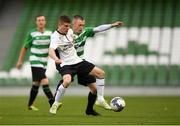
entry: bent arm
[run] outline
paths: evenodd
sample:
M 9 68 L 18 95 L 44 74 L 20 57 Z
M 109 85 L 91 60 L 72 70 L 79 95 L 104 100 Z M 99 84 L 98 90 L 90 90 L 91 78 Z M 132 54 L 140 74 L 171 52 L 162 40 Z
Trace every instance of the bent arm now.
M 48 52 L 50 57 L 54 60 L 56 64 L 60 64 L 61 62 L 61 61 L 56 55 L 54 48 L 49 48 L 49 52 Z

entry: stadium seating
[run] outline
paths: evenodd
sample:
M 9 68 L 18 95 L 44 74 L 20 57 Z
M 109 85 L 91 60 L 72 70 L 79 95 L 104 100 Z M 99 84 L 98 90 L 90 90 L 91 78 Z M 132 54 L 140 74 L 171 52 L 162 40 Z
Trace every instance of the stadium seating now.
M 101 48 L 103 53 L 102 60 L 96 62 L 97 56 L 97 52 L 90 56 L 94 57 L 94 61 L 103 68 L 107 74 L 107 80 L 108 85 L 121 85 L 144 86 L 157 85 L 161 86 L 178 85 L 180 84 L 180 60 L 178 55 L 179 51 L 175 46 L 180 44 L 177 43 L 179 30 L 174 29 L 180 27 L 180 2 L 177 0 L 91 0 L 45 0 L 47 1 L 39 0 L 29 0 L 25 2 L 19 24 L 11 45 L 11 49 L 8 53 L 3 66 L 1 70 L 9 71 L 14 67 L 14 63 L 16 62 L 18 57 L 11 54 L 18 54 L 22 45 L 25 40 L 25 37 L 28 31 L 35 26 L 34 21 L 35 16 L 39 14 L 44 14 L 47 18 L 47 27 L 53 30 L 56 29 L 56 25 L 58 16 L 65 14 L 72 16 L 76 14 L 80 14 L 85 17 L 87 26 L 96 26 L 103 23 L 107 23 L 119 20 L 123 21 L 125 24 L 125 28 L 120 29 L 110 30 L 107 32 L 88 41 L 100 41 L 101 44 L 94 44 L 98 49 Z M 126 62 L 125 60 L 113 61 L 117 55 L 122 57 L 119 59 L 128 59 L 128 56 L 134 57 L 131 62 Z M 138 60 L 139 56 L 145 56 L 145 61 Z M 5 82 L 5 79 L 1 79 L 4 84 L 10 82 Z M 94 49 L 92 45 L 89 49 L 90 50 Z M 111 58 L 106 60 L 106 56 Z M 177 56 L 177 62 L 175 56 Z M 28 80 L 25 80 L 28 84 Z M 106 42 L 106 44 L 102 43 Z

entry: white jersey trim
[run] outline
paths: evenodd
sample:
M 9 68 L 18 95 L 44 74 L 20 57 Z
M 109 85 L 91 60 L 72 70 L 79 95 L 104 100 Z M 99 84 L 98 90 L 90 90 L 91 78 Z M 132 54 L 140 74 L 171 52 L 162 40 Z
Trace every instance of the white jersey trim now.
M 34 53 L 39 54 L 43 54 L 48 53 L 48 48 L 44 49 L 31 48 L 31 52 Z

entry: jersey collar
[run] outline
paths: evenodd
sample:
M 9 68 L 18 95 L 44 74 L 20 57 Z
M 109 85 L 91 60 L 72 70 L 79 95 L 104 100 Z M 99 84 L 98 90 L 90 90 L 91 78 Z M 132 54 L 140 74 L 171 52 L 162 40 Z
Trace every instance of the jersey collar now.
M 67 35 L 63 33 L 60 33 L 57 29 L 56 31 L 61 35 Z

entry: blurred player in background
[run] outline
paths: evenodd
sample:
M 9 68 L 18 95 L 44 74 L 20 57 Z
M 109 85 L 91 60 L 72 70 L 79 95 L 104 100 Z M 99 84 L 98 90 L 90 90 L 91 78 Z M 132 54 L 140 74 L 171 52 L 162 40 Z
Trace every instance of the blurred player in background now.
M 33 81 L 30 93 L 30 96 L 28 104 L 28 109 L 37 111 L 38 109 L 33 104 L 38 93 L 39 86 L 42 85 L 43 89 L 43 90 L 49 101 L 50 106 L 53 104 L 54 100 L 53 95 L 49 87 L 49 81 L 45 74 L 46 70 L 47 63 L 48 59 L 48 51 L 50 43 L 50 37 L 52 33 L 53 32 L 45 28 L 46 22 L 45 16 L 41 15 L 38 15 L 36 18 L 36 22 L 37 28 L 33 29 L 28 35 L 24 45 L 21 50 L 19 56 L 18 62 L 17 62 L 16 66 L 19 70 L 22 67 L 24 58 L 26 53 L 29 48 L 30 50 L 30 56 L 29 58 L 31 66 L 32 76 L 32 81 Z
M 97 27 L 85 27 L 85 20 L 82 16 L 78 15 L 75 15 L 73 18 L 73 29 L 75 40 L 75 47 L 77 51 L 77 55 L 83 59 L 84 59 L 84 49 L 86 42 L 87 38 L 89 37 L 93 37 L 96 33 L 100 32 L 105 31 L 114 27 L 119 27 L 123 25 L 123 22 L 118 21 L 112 24 L 104 24 Z M 82 77 L 78 77 L 78 83 L 82 83 L 82 82 L 86 84 L 96 83 L 97 87 L 97 96 L 96 105 L 97 105 L 104 108 L 108 110 L 112 109 L 111 108 L 107 102 L 104 98 L 104 91 L 105 79 L 103 78 L 98 79 L 91 75 L 86 75 L 88 76 L 81 78 Z M 102 71 L 104 72 L 103 69 Z M 60 86 L 60 83 L 59 84 Z

